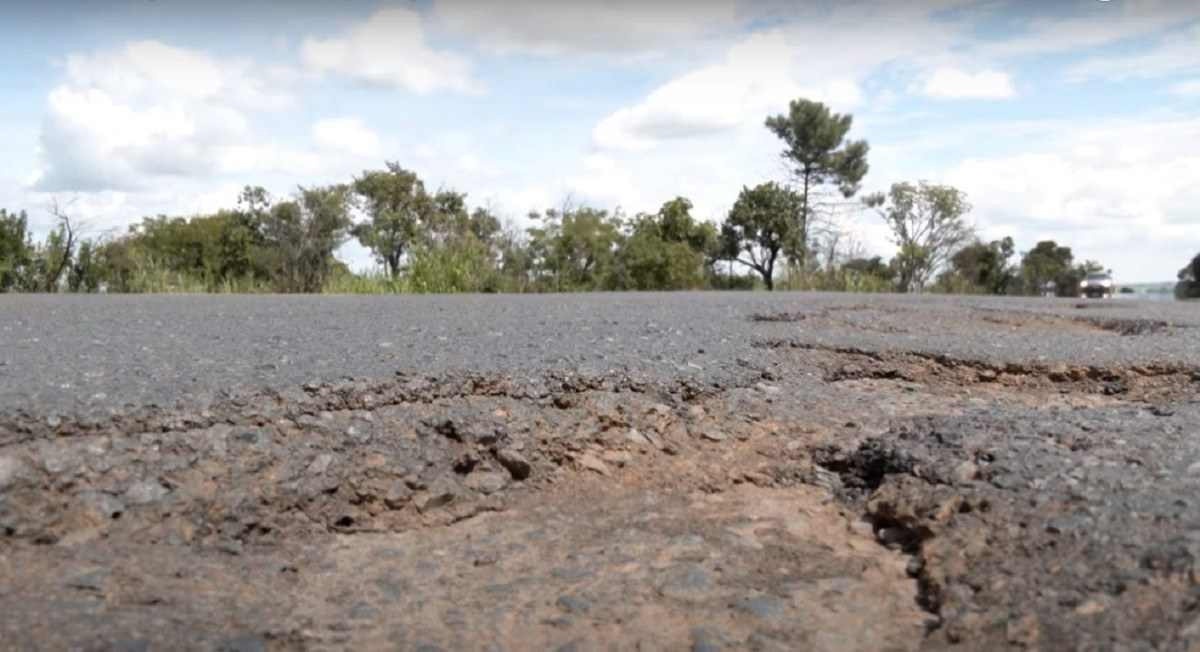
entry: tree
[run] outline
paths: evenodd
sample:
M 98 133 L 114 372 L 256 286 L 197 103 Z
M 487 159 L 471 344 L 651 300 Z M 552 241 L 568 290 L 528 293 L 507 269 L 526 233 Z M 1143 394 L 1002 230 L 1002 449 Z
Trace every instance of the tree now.
M 1052 240 L 1038 242 L 1035 247 L 1023 255 L 1020 265 L 1020 276 L 1025 286 L 1026 292 L 1030 294 L 1040 294 L 1052 283 L 1055 291 L 1059 296 L 1073 296 L 1077 291 L 1077 282 L 1072 272 L 1073 254 L 1070 247 L 1061 246 Z
M 871 258 L 857 258 L 847 261 L 842 267 L 843 270 L 866 276 L 868 276 L 890 281 L 894 277 L 895 271 L 885 263 L 880 256 L 875 256 Z
M 560 209 L 548 209 L 544 214 L 535 212 L 530 214 L 530 218 L 542 226 L 528 228 L 529 251 L 538 275 L 550 283 L 550 290 L 559 291 L 614 289 L 617 284 L 615 276 L 617 253 L 622 243 L 622 218 L 618 215 L 611 215 L 606 211 L 586 207 L 574 208 L 567 206 Z
M 49 234 L 41 253 L 44 259 L 43 268 L 44 272 L 43 281 L 41 289 L 47 292 L 56 292 L 64 273 L 70 265 L 73 258 L 76 241 L 76 233 L 70 217 L 66 214 L 55 199 L 50 210 L 57 221 L 58 227 Z
M 361 202 L 370 221 L 354 226 L 354 234 L 363 246 L 371 250 L 392 277 L 398 276 L 404 255 L 416 242 L 419 235 L 427 228 L 435 207 L 435 199 L 427 194 L 423 183 L 416 174 L 403 168 L 397 162 L 386 162 L 386 170 L 366 171 L 354 180 L 352 185 L 354 193 Z M 452 198 L 438 194 L 444 208 Z
M 0 208 L 0 292 L 23 288 L 31 263 L 33 246 L 27 228 L 27 216 L 25 212 L 10 213 Z
M 80 241 L 77 253 L 68 272 L 68 287 L 71 292 L 94 292 L 98 289 L 100 282 L 100 269 L 97 263 L 95 252 L 95 246 L 91 239 Z
M 529 243 L 529 236 L 526 230 L 519 228 L 512 222 L 505 222 L 491 238 L 493 248 L 496 253 L 498 274 L 497 280 L 500 290 L 508 292 L 525 292 L 534 290 L 535 259 Z
M 273 277 L 278 290 L 285 292 L 319 292 L 335 266 L 334 250 L 344 242 L 351 226 L 348 207 L 349 188 L 343 184 L 323 187 L 300 188 L 295 199 L 268 206 L 269 200 L 263 195 L 264 204 L 256 204 L 254 196 L 245 201 L 258 212 Z
M 964 193 L 950 186 L 931 184 L 923 181 L 916 185 L 905 183 L 894 183 L 887 194 L 879 193 L 864 198 L 864 203 L 877 211 L 891 229 L 899 251 L 894 261 L 899 276 L 898 285 L 902 292 L 920 291 L 933 275 L 974 233 L 962 218 L 971 210 Z
M 1014 242 L 1010 236 L 986 244 L 978 240 L 962 248 L 950 258 L 950 273 L 963 281 L 975 290 L 998 295 L 1007 293 L 1015 281 L 1016 276 L 1009 261 L 1014 254 Z
M 1178 283 L 1175 290 L 1176 296 L 1181 299 L 1187 299 L 1200 298 L 1200 254 L 1197 254 L 1190 262 L 1190 263 L 1180 270 L 1178 274 Z
M 794 235 L 795 230 L 799 225 L 797 216 L 801 210 L 801 200 L 796 192 L 769 181 L 752 189 L 744 187 L 722 227 L 720 252 L 722 258 L 734 260 L 756 271 L 762 278 L 768 290 L 773 290 L 775 266 L 782 248 Z
M 655 215 L 638 215 L 633 221 L 620 253 L 621 268 L 625 276 L 625 286 L 640 290 L 674 290 L 699 288 L 705 283 L 709 264 L 716 250 L 717 232 L 713 225 L 697 221 L 689 214 L 693 204 L 685 198 L 679 197 L 665 203 Z
M 803 99 L 790 101 L 788 114 L 769 117 L 764 124 L 787 145 L 780 155 L 791 167 L 799 186 L 799 208 L 794 217 L 795 222 L 784 245 L 786 254 L 803 268 L 807 262 L 810 233 L 815 214 L 814 208 L 816 196 L 831 185 L 847 200 L 859 191 L 861 181 L 869 169 L 867 161 L 868 145 L 865 141 L 846 141 L 846 136 L 852 125 L 852 116 L 833 113 L 824 104 Z

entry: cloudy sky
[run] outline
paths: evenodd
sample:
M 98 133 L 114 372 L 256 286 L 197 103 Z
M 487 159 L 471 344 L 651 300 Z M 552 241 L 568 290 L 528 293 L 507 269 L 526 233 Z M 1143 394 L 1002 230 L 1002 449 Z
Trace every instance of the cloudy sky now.
M 485 0 L 433 0 L 415 3 L 149 0 L 48 2 L 9 5 L 0 28 L 0 206 L 29 211 L 36 230 L 45 232 L 49 200 L 73 201 L 72 209 L 96 234 L 158 213 L 189 214 L 231 205 L 245 183 L 287 193 L 297 185 L 341 181 L 390 159 L 416 171 L 432 186 L 450 186 L 518 221 L 531 209 L 559 205 L 565 198 L 629 212 L 652 210 L 675 195 L 688 196 L 704 219 L 720 220 L 743 186 L 783 177 L 778 144 L 761 123 L 797 97 L 819 100 L 855 117 L 853 136 L 871 142 L 868 192 L 897 181 L 925 179 L 961 187 L 975 207 L 970 217 L 985 237 L 1014 236 L 1020 250 L 1051 237 L 1074 247 L 1077 257 L 1102 260 L 1125 282 L 1167 280 L 1200 248 L 1200 4 L 1192 0 L 930 0 L 798 3 L 785 0 L 597 1 L 509 0 L 499 12 Z M 878 217 L 849 216 L 847 226 L 872 253 L 891 254 Z M 347 246 L 341 255 L 358 268 L 369 261 L 360 249 Z

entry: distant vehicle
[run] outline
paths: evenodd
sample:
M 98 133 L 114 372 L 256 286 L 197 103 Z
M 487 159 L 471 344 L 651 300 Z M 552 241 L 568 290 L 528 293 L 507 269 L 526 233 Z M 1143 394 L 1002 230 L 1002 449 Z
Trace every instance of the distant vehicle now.
M 1080 283 L 1080 298 L 1111 298 L 1114 292 L 1115 284 L 1110 273 L 1104 272 L 1099 272 L 1095 273 L 1089 273 Z

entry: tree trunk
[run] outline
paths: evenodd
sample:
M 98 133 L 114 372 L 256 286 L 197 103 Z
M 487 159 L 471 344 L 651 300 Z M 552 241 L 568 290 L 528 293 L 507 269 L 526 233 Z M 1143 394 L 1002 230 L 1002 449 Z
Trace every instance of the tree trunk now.
M 774 269 L 776 260 L 778 253 L 778 248 L 770 253 L 767 263 L 763 272 L 764 282 L 768 291 L 774 291 Z
M 807 241 L 809 226 L 809 189 L 811 172 L 806 167 L 803 178 L 802 208 L 799 227 L 800 233 L 800 249 L 799 253 L 801 270 L 804 271 L 807 260 Z

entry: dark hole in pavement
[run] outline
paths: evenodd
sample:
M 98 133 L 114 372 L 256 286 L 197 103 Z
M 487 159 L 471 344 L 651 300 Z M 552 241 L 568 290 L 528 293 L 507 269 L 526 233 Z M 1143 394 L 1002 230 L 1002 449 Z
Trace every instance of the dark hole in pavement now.
M 775 312 L 773 313 L 755 313 L 750 316 L 750 321 L 755 322 L 796 322 L 806 320 L 807 314 L 796 312 Z
M 849 452 L 832 447 L 819 448 L 814 454 L 814 462 L 839 475 L 845 487 L 869 492 L 878 488 L 882 483 L 886 475 L 910 473 L 913 468 L 913 460 L 906 454 L 888 445 L 874 437 L 863 442 L 856 450 Z

